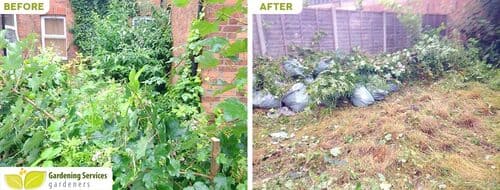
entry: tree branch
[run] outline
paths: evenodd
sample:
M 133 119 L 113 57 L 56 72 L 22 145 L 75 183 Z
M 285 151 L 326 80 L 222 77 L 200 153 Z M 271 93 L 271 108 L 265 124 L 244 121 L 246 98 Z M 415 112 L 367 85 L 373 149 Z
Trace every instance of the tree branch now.
M 37 106 L 35 102 L 27 97 L 26 97 L 20 93 L 17 89 L 13 88 L 12 91 L 13 92 L 16 94 L 17 94 L 23 98 L 23 100 L 24 100 L 33 106 L 38 110 L 40 111 L 46 116 L 53 121 L 57 121 L 57 119 L 51 114 L 42 108 L 41 109 L 38 105 Z

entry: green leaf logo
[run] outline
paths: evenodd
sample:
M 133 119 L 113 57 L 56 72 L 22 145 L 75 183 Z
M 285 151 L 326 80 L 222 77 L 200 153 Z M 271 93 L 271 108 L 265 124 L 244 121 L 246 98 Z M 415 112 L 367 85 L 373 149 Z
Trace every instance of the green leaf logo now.
M 45 172 L 39 171 L 31 171 L 26 174 L 24 182 L 24 188 L 26 189 L 30 189 L 39 188 L 43 183 L 45 179 Z
M 5 179 L 6 183 L 9 187 L 13 189 L 18 190 L 22 189 L 23 187 L 22 179 L 20 175 L 12 174 L 7 174 L 9 175 L 5 175 Z
M 23 169 L 21 169 L 20 175 L 14 174 L 9 174 L 5 175 L 5 179 L 6 183 L 10 188 L 15 190 L 30 189 L 35 189 L 41 187 L 43 183 L 45 180 L 45 176 L 46 172 L 40 171 L 35 171 L 27 172 L 23 180 L 22 176 L 27 171 Z

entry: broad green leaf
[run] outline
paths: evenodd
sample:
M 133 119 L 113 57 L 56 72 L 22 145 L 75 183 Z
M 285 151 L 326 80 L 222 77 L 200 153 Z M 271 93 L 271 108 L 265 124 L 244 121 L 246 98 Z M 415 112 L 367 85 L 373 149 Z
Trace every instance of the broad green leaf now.
M 62 148 L 63 147 L 55 148 L 55 149 L 52 147 L 46 149 L 42 152 L 41 157 L 43 159 L 52 159 L 56 157 L 61 152 Z
M 201 46 L 208 47 L 210 51 L 216 53 L 220 51 L 229 44 L 229 42 L 226 38 L 218 37 L 209 37 L 211 38 L 204 39 L 192 44 L 189 45 L 192 46 Z
M 246 121 L 247 115 L 246 107 L 245 106 L 242 102 L 235 98 L 230 98 L 226 99 L 215 107 L 223 111 L 223 117 L 225 121 L 229 122 L 237 120 Z
M 129 74 L 129 87 L 132 91 L 136 93 L 138 92 L 140 87 L 140 83 L 139 78 L 142 72 L 144 71 L 145 67 L 143 67 L 137 72 L 136 73 L 135 69 L 132 69 Z
M 248 52 L 247 51 L 247 39 L 241 39 L 243 40 L 238 40 L 231 44 L 229 46 L 223 53 L 224 56 L 233 59 L 237 58 L 240 53 Z
M 237 188 L 235 189 L 240 190 L 247 190 L 247 185 L 245 181 L 244 183 L 242 183 L 238 184 Z
M 5 175 L 5 181 L 8 186 L 13 189 L 19 190 L 23 188 L 23 185 L 21 176 L 13 174 L 9 174 Z
M 22 54 L 22 50 L 21 47 L 16 44 L 17 45 L 10 45 L 8 49 L 8 50 L 10 53 L 2 58 L 1 62 L 3 62 L 3 64 L 0 64 L 0 67 L 2 67 L 7 71 L 12 70 L 16 70 L 21 68 L 23 64 Z
M 50 160 L 57 157 L 61 153 L 62 149 L 62 147 L 55 148 L 55 149 L 52 147 L 45 149 L 41 154 L 39 158 L 31 165 L 33 167 L 37 165 L 42 161 L 46 160 Z
M 356 190 L 362 190 L 362 187 L 360 182 L 357 182 L 355 189 Z
M 203 37 L 211 33 L 217 32 L 219 29 L 219 23 L 217 22 L 211 22 L 203 20 L 199 20 L 195 21 L 191 29 L 191 30 L 198 31 L 198 34 L 201 36 L 199 37 Z
M 173 0 L 173 4 L 178 7 L 184 7 L 188 5 L 190 1 L 191 0 Z
M 170 139 L 176 139 L 182 136 L 187 132 L 186 128 L 180 126 L 180 124 L 179 120 L 173 117 L 166 117 L 165 119 L 166 131 L 165 136 L 165 140 Z
M 239 69 L 237 73 L 234 81 L 233 82 L 239 90 L 243 90 L 243 89 L 247 83 L 247 67 L 243 67 Z
M 43 183 L 45 180 L 45 176 L 46 172 L 40 171 L 31 171 L 26 174 L 24 183 L 24 187 L 27 189 L 39 188 Z
M 170 165 L 167 167 L 168 171 L 168 173 L 172 176 L 179 176 L 180 169 L 181 165 L 180 167 L 180 161 L 174 159 L 170 159 L 169 161 Z
M 202 55 L 197 56 L 195 59 L 196 62 L 200 64 L 198 65 L 203 69 L 212 68 L 216 67 L 219 63 L 219 60 L 214 57 L 213 54 L 213 53 L 205 51 L 205 52 L 202 53 Z
M 209 189 L 206 185 L 205 183 L 198 181 L 197 183 L 196 181 L 194 185 L 193 185 L 195 189 L 196 190 L 209 190 Z
M 224 85 L 222 89 L 219 89 L 214 92 L 214 96 L 225 93 L 226 92 L 232 90 L 236 88 L 237 90 L 242 91 L 246 85 L 247 81 L 247 68 L 245 67 L 243 67 L 239 69 L 233 82 L 229 84 Z
M 220 190 L 229 190 L 231 189 L 231 185 L 235 182 L 234 181 L 231 177 L 217 176 L 214 178 L 215 188 L 215 189 Z
M 44 139 L 44 135 L 45 131 L 43 130 L 42 130 L 35 132 L 35 133 L 32 137 L 25 141 L 24 145 L 23 146 L 22 151 L 26 154 L 38 147 L 39 147 L 40 143 L 41 144 Z
M 230 18 L 234 13 L 238 13 L 238 12 L 242 13 L 246 13 L 247 12 L 246 7 L 243 6 L 243 4 L 242 0 L 238 0 L 235 5 L 231 6 L 225 6 L 218 10 L 216 13 L 217 20 L 225 21 L 226 20 Z
M 195 182 L 193 186 L 190 186 L 183 189 L 184 190 L 209 190 L 209 189 L 205 183 L 198 181 L 196 182 Z
M 137 143 L 135 148 L 136 158 L 136 159 L 140 159 L 144 157 L 146 153 L 147 146 L 149 141 L 148 138 L 150 137 L 146 136 L 143 136 Z

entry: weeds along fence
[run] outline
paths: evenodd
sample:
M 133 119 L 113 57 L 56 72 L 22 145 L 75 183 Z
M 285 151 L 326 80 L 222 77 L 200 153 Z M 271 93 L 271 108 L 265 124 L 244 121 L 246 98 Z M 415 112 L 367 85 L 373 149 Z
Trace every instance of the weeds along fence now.
M 396 13 L 390 12 L 375 12 L 359 11 L 337 10 L 333 8 L 329 9 L 320 9 L 304 8 L 302 13 L 294 15 L 254 15 L 253 30 L 253 51 L 255 57 L 263 56 L 278 57 L 290 54 L 289 46 L 294 45 L 302 47 L 308 47 L 323 51 L 341 50 L 346 52 L 357 46 L 362 50 L 369 53 L 393 52 L 410 46 L 409 38 L 402 23 L 399 22 Z M 422 25 L 426 27 L 436 28 L 447 21 L 446 15 L 430 14 L 425 14 L 422 19 Z

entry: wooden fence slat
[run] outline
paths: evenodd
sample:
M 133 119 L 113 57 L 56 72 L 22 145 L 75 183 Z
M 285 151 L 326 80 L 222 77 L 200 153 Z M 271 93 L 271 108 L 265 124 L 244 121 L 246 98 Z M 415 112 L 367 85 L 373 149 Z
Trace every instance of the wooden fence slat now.
M 383 12 L 383 52 L 387 52 L 387 25 L 386 16 L 386 12 Z
M 336 9 L 333 5 L 331 8 L 332 18 L 333 31 L 334 45 L 334 49 L 337 50 L 339 49 L 338 38 L 338 28 L 337 24 L 338 24 L 337 22 Z
M 280 15 L 280 19 L 281 23 L 280 21 L 281 27 L 282 39 L 284 51 L 286 55 L 288 54 L 287 41 L 285 34 L 285 30 L 284 15 Z
M 257 14 L 256 17 L 255 21 L 257 25 L 257 28 L 259 39 L 261 51 L 261 55 L 265 56 L 267 53 L 267 47 L 266 40 L 264 35 L 264 31 L 262 25 L 262 20 L 261 15 Z

